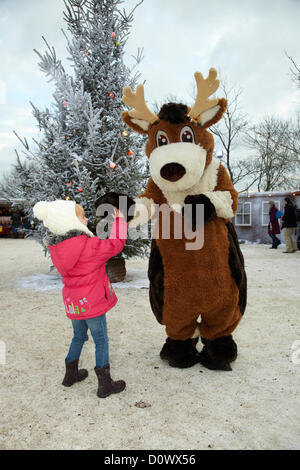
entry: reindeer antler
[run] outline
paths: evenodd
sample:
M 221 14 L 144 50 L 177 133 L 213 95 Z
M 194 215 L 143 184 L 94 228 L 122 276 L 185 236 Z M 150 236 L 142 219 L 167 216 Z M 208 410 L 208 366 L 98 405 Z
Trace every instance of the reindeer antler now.
M 150 111 L 146 104 L 144 94 L 144 88 L 142 84 L 140 84 L 136 87 L 136 91 L 134 94 L 130 86 L 124 87 L 123 91 L 123 95 L 122 99 L 125 104 L 133 108 L 135 108 L 127 112 L 133 118 L 143 120 L 152 123 L 159 119 L 158 117 Z
M 217 75 L 216 69 L 210 68 L 208 77 L 205 80 L 200 72 L 196 72 L 194 74 L 197 86 L 197 95 L 194 106 L 193 106 L 188 114 L 192 118 L 197 118 L 202 112 L 212 108 L 218 104 L 218 98 L 211 99 L 207 99 L 218 89 L 220 81 L 216 79 Z

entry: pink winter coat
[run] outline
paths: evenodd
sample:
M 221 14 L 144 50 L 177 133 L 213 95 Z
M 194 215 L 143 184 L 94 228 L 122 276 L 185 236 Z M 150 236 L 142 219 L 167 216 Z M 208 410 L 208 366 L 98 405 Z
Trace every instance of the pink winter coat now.
M 52 262 L 62 276 L 62 281 L 64 285 L 62 294 L 67 316 L 71 319 L 75 320 L 92 318 L 104 314 L 114 306 L 117 302 L 117 297 L 111 285 L 105 269 L 105 262 L 122 251 L 126 240 L 128 226 L 123 217 L 115 219 L 111 231 L 109 239 L 101 240 L 97 237 L 90 237 L 80 232 L 76 237 L 77 232 L 67 232 L 64 240 L 53 245 L 53 241 L 57 241 L 57 236 L 48 246 L 51 256 Z

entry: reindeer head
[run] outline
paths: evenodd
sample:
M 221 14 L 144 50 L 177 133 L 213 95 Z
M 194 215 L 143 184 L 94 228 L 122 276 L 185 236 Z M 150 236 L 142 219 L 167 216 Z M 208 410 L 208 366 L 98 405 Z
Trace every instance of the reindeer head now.
M 150 171 L 153 180 L 162 191 L 182 191 L 193 187 L 200 179 L 205 169 L 211 161 L 214 147 L 213 135 L 206 130 L 220 120 L 227 107 L 226 99 L 209 98 L 217 89 L 219 85 L 216 69 L 211 68 L 208 76 L 205 80 L 200 72 L 195 73 L 197 88 L 197 97 L 192 109 L 182 104 L 170 103 L 163 105 L 158 115 L 152 113 L 148 108 L 145 101 L 143 85 L 138 85 L 134 94 L 129 86 L 125 87 L 123 91 L 123 102 L 133 109 L 122 113 L 122 119 L 129 127 L 139 133 L 148 135 L 148 140 L 146 144 L 146 154 L 150 161 Z

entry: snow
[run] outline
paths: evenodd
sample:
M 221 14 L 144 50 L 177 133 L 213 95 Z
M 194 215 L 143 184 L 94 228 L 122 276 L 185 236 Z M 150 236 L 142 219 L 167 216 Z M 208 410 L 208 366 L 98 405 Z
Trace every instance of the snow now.
M 125 289 L 129 289 L 133 288 L 138 289 L 142 289 L 149 288 L 149 282 L 147 274 L 147 272 L 144 268 L 143 270 L 139 269 L 128 269 L 126 275 L 126 277 L 123 282 L 119 282 L 113 283 L 113 287 L 116 289 L 120 288 Z
M 36 274 L 16 279 L 16 284 L 18 288 L 25 289 L 29 289 L 35 291 L 44 291 L 61 289 L 63 286 L 60 276 L 54 275 L 43 274 L 39 273 L 41 274 Z
M 63 285 L 60 274 L 53 274 L 55 275 L 47 274 L 40 273 L 16 279 L 16 286 L 21 289 L 29 289 L 35 291 L 50 291 L 60 289 L 62 289 Z M 128 269 L 124 281 L 120 282 L 113 283 L 114 288 L 129 289 L 136 288 L 134 289 L 149 288 L 149 282 L 146 271 L 139 269 Z
M 268 245 L 240 245 L 244 254 L 248 279 L 248 305 L 244 316 L 234 335 L 239 353 L 231 372 L 211 371 L 197 364 L 187 369 L 172 368 L 158 356 L 166 337 L 163 325 L 158 324 L 150 308 L 149 291 L 146 287 L 147 260 L 133 259 L 126 262 L 128 275 L 123 287 L 114 285 L 120 302 L 107 314 L 109 334 L 112 378 L 125 380 L 127 384 L 125 391 L 102 400 L 96 396 L 97 384 L 94 369 L 94 345 L 91 337 L 82 350 L 80 366 L 88 369 L 89 375 L 85 381 L 66 388 L 61 385 L 64 373 L 64 361 L 72 336 L 71 322 L 65 316 L 57 275 L 49 272 L 50 260 L 44 256 L 41 247 L 30 240 L 0 239 L 1 258 L 0 357 L 0 449 L 52 449 L 171 450 L 232 449 L 283 450 L 300 449 L 300 402 L 299 395 L 300 375 L 299 274 L 300 252 L 283 254 L 283 248 L 271 251 Z M 142 403 L 146 403 L 147 407 L 137 407 Z

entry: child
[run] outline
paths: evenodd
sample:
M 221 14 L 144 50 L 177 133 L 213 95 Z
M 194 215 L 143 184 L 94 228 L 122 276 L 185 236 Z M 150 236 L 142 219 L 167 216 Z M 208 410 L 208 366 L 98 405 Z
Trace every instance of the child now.
M 62 384 L 66 387 L 83 380 L 89 375 L 86 369 L 77 370 L 80 355 L 84 342 L 88 340 L 87 330 L 90 329 L 95 345 L 95 351 L 96 365 L 94 369 L 98 379 L 98 397 L 104 398 L 113 393 L 118 393 L 124 391 L 126 385 L 123 380 L 113 381 L 110 376 L 109 353 L 106 319 L 106 312 L 112 308 L 118 301 L 105 271 L 105 262 L 110 258 L 116 255 L 122 250 L 126 240 L 128 227 L 122 213 L 115 208 L 115 218 L 109 239 L 101 240 L 90 232 L 87 227 L 88 220 L 85 216 L 83 208 L 74 201 L 66 200 L 58 200 L 51 202 L 40 201 L 33 208 L 34 215 L 53 233 L 47 243 L 53 263 L 61 274 L 63 283 L 63 299 L 67 315 L 72 321 L 74 334 L 68 354 L 65 360 L 66 372 Z

